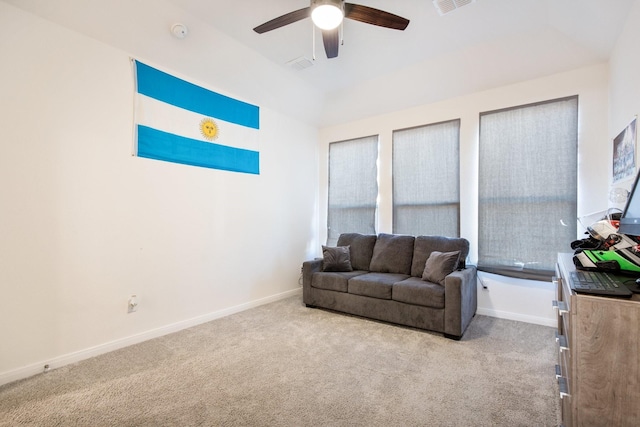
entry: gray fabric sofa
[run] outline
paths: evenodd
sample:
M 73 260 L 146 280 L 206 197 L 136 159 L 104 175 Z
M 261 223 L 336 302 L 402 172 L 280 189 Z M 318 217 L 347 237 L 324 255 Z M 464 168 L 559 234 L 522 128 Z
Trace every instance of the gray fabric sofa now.
M 323 258 L 303 262 L 303 302 L 309 307 L 319 307 L 388 322 L 439 332 L 452 339 L 460 339 L 476 312 L 477 298 L 476 267 L 465 265 L 470 243 L 465 238 L 451 238 L 439 236 L 413 236 L 386 234 L 372 235 L 348 233 L 340 235 L 335 248 L 323 247 Z M 340 259 L 338 264 L 332 264 L 331 255 Z M 454 258 L 458 250 L 459 256 Z

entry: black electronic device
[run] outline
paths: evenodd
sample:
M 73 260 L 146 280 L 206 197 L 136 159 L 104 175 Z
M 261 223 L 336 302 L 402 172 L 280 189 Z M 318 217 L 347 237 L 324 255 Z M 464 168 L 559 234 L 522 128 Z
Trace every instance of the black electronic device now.
M 630 280 L 633 284 L 633 279 L 617 277 L 615 275 L 603 272 L 579 271 L 574 271 L 570 273 L 569 283 L 571 288 L 576 292 L 602 296 L 608 296 L 629 298 L 633 295 L 633 291 L 626 285 Z
M 638 187 L 638 183 L 640 176 L 640 168 L 639 171 L 636 175 L 633 185 L 629 194 L 628 199 L 620 219 L 618 232 L 621 234 L 625 234 L 633 236 L 640 236 L 640 188 Z

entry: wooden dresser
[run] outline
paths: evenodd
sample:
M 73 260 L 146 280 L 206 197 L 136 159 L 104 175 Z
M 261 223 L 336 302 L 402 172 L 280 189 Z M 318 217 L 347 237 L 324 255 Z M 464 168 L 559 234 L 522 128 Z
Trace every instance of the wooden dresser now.
M 571 290 L 567 279 L 571 271 L 575 270 L 571 254 L 559 254 L 556 275 L 557 301 L 553 302 L 558 314 L 558 331 L 556 337 L 558 348 L 558 364 L 556 368 L 556 376 L 558 380 L 563 426 L 640 426 L 640 295 L 636 294 L 630 299 L 612 298 L 578 294 Z

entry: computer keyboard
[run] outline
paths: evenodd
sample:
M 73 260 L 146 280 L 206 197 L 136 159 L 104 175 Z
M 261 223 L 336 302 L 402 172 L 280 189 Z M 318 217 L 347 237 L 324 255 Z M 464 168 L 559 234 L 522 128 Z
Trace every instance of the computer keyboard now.
M 631 297 L 633 293 L 625 285 L 622 279 L 613 276 L 608 273 L 587 271 L 573 271 L 570 275 L 570 287 L 577 292 L 597 295 Z

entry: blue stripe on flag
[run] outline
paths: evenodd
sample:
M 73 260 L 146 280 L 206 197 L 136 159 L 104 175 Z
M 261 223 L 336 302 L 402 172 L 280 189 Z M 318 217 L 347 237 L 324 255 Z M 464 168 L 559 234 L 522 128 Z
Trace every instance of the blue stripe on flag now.
M 137 125 L 138 143 L 138 156 L 153 159 L 189 165 L 255 174 L 259 174 L 259 152 L 200 141 L 160 131 L 146 126 Z
M 136 65 L 137 87 L 138 93 L 142 94 L 178 107 L 232 123 L 252 128 L 259 129 L 259 107 L 214 92 L 185 81 L 139 62 L 135 61 Z

